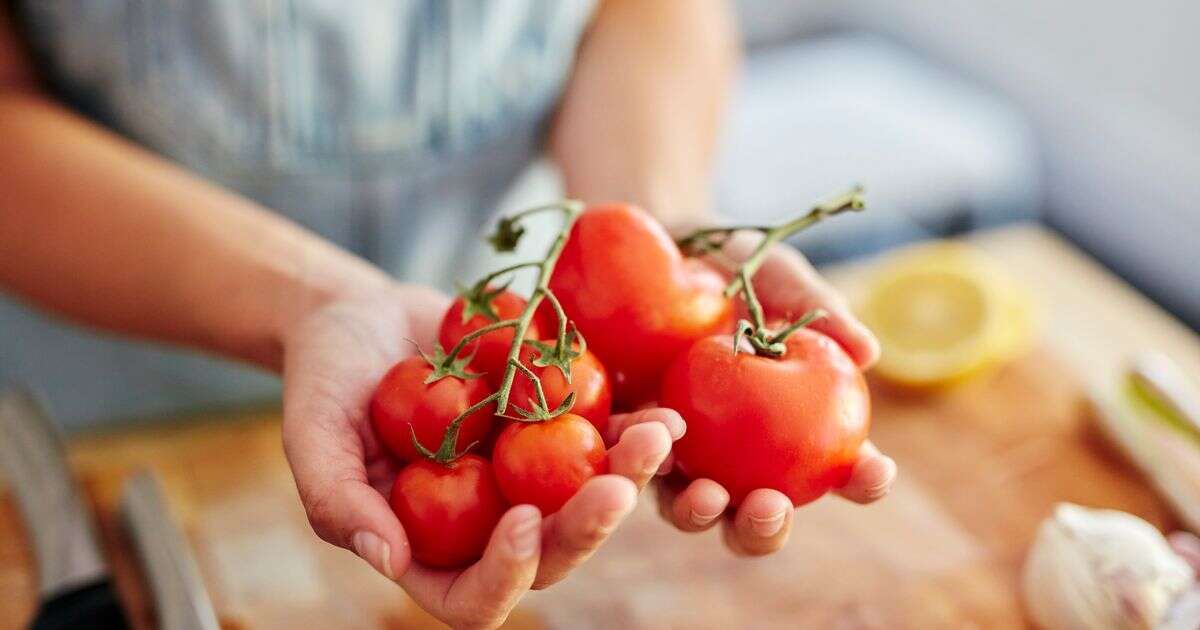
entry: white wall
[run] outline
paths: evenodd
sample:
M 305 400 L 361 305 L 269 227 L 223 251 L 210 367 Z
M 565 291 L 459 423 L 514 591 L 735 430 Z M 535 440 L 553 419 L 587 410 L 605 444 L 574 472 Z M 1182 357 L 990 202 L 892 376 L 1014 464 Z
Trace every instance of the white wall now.
M 861 28 L 887 34 L 1007 95 L 1030 115 L 1041 139 L 1046 163 L 1047 219 L 1150 290 L 1194 323 L 1200 321 L 1200 37 L 1200 1 L 1152 0 L 1136 3 L 1076 0 L 979 0 L 968 2 L 845 0 L 838 2 L 743 0 L 739 7 L 752 41 L 779 40 L 802 32 L 840 27 Z

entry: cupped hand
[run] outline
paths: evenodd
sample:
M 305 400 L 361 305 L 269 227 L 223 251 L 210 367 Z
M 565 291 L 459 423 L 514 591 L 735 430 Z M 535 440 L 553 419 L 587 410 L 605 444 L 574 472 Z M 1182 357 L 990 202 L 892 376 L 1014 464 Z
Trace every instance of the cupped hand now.
M 736 553 L 747 555 L 764 555 L 779 550 L 786 542 L 790 532 L 794 509 L 789 499 L 779 491 L 766 488 L 751 491 L 732 514 L 726 514 L 730 496 L 722 486 L 709 479 L 686 480 L 672 474 L 656 485 L 660 514 L 682 531 L 697 532 L 722 523 L 725 543 Z M 767 318 L 793 320 L 814 309 L 823 309 L 828 315 L 809 325 L 836 340 L 861 368 L 867 368 L 878 359 L 879 345 L 871 332 L 854 317 L 842 296 L 824 280 L 799 252 L 787 245 L 776 245 L 753 278 L 754 286 Z M 857 503 L 867 504 L 886 496 L 897 473 L 896 463 L 868 441 L 863 445 L 849 481 L 835 493 Z M 756 236 L 739 234 L 726 245 L 724 255 L 735 262 L 746 259 L 758 241 Z
M 670 452 L 671 442 L 683 434 L 683 421 L 672 411 L 652 408 L 610 419 L 610 474 L 591 478 L 559 512 L 543 518 L 533 506 L 514 506 L 501 518 L 480 561 L 462 571 L 435 570 L 412 562 L 408 541 L 386 498 L 399 467 L 375 436 L 367 416 L 368 401 L 380 377 L 390 366 L 413 351 L 408 338 L 428 347 L 436 336 L 436 326 L 450 299 L 427 288 L 395 284 L 389 288 L 331 302 L 298 321 L 285 337 L 283 443 L 310 524 L 323 540 L 355 552 L 379 572 L 400 584 L 420 606 L 453 627 L 496 627 L 528 589 L 550 586 L 589 557 L 634 507 L 638 490 L 654 476 Z

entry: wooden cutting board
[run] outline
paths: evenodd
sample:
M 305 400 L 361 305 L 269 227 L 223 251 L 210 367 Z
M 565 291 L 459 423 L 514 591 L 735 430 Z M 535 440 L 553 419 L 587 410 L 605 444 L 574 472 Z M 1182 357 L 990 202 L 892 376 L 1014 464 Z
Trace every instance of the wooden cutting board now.
M 736 559 L 723 548 L 718 531 L 684 536 L 660 521 L 650 496 L 593 560 L 563 584 L 528 597 L 512 621 L 512 627 L 734 627 L 751 619 L 756 627 L 958 627 L 973 622 L 982 627 L 1021 627 L 1022 619 L 1016 591 L 1018 566 L 1038 522 L 1058 500 L 1129 510 L 1164 528 L 1174 525 L 1169 513 L 1135 473 L 1093 436 L 1080 389 L 1063 365 L 1041 350 L 982 381 L 939 395 L 911 396 L 874 384 L 874 439 L 899 462 L 902 473 L 891 496 L 867 508 L 829 497 L 801 510 L 790 545 L 772 558 Z M 171 505 L 191 540 L 223 624 L 236 628 L 343 627 L 427 628 L 434 625 L 401 592 L 348 554 L 319 543 L 308 529 L 279 448 L 277 418 L 268 414 L 234 419 L 211 419 L 88 438 L 73 445 L 73 461 L 103 517 L 106 539 L 113 556 L 129 560 L 129 549 L 114 525 L 113 511 L 120 483 L 135 466 L 148 465 L 161 474 Z M 31 611 L 32 566 L 9 502 L 0 517 L 3 602 L 0 627 L 14 626 Z M 140 589 L 127 561 L 121 573 L 127 596 Z M 143 601 L 133 598 L 138 619 L 149 620 Z
M 869 508 L 827 497 L 799 511 L 789 547 L 770 557 L 752 560 L 733 557 L 722 547 L 719 531 L 681 535 L 659 520 L 651 493 L 597 556 L 561 585 L 528 596 L 509 621 L 512 628 L 610 628 L 844 627 L 855 628 L 1024 627 L 1017 591 L 1019 566 L 1037 525 L 1057 500 L 1132 511 L 1165 530 L 1177 526 L 1168 509 L 1121 457 L 1096 436 L 1084 394 L 1088 372 L 1063 356 L 1057 331 L 1070 321 L 1050 320 L 1046 344 L 989 377 L 946 392 L 919 395 L 899 392 L 872 381 L 874 412 L 873 439 L 899 462 L 901 474 L 891 495 Z M 79 437 L 70 446 L 72 461 L 96 506 L 125 597 L 142 627 L 151 619 L 124 540 L 113 523 L 120 482 L 137 466 L 150 466 L 161 475 L 171 505 L 192 544 L 223 625 L 230 628 L 424 628 L 438 625 L 407 600 L 402 592 L 349 554 L 320 543 L 307 527 L 280 449 L 277 416 L 267 412 L 233 417 L 212 417 Z M 31 558 L 9 495 L 0 495 L 0 628 L 17 627 L 32 613 L 35 586 Z M 1008 232 L 984 242 L 986 247 L 1027 259 L 1031 242 L 1052 253 L 1059 272 L 1082 264 L 1078 283 L 1101 276 L 1093 265 L 1040 232 Z M 845 270 L 834 275 L 849 289 L 855 273 Z M 996 248 L 1016 233 L 1015 246 Z

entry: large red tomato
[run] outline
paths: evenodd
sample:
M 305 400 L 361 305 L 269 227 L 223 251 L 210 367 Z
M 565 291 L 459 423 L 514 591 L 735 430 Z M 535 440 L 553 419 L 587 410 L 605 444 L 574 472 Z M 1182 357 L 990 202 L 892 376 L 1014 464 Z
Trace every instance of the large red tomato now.
M 606 431 L 612 403 L 612 393 L 605 367 L 589 349 L 571 362 L 571 383 L 567 382 L 561 370 L 554 366 L 540 367 L 534 365 L 533 360 L 537 355 L 536 349 L 527 344 L 522 347 L 520 362 L 530 369 L 541 381 L 548 409 L 552 410 L 558 407 L 570 393 L 574 392 L 576 397 L 570 411 L 589 420 L 603 436 Z M 509 400 L 528 410 L 530 400 L 537 400 L 535 387 L 530 380 L 519 374 L 514 381 Z M 543 342 L 552 346 L 554 340 Z
M 497 523 L 507 507 L 497 485 L 491 464 L 484 458 L 469 453 L 447 465 L 424 459 L 409 464 L 399 472 L 391 491 L 390 504 L 404 528 L 415 559 L 425 565 L 442 568 L 455 568 L 469 565 L 480 558 Z
M 464 321 L 463 316 L 467 304 L 462 295 L 455 299 L 445 314 L 440 325 L 438 338 L 443 350 L 447 353 L 466 335 L 497 321 L 519 318 L 528 301 L 512 291 L 504 290 L 491 299 L 490 305 L 498 319 L 492 319 L 480 313 L 473 314 Z M 475 370 L 486 374 L 489 381 L 495 386 L 503 375 L 514 336 L 514 328 L 502 328 L 485 334 L 465 347 L 459 356 L 465 357 L 475 353 L 470 365 Z M 534 317 L 526 330 L 525 338 L 541 338 L 540 328 L 543 318 Z
M 533 504 L 547 515 L 557 512 L 589 478 L 608 472 L 608 460 L 603 441 L 596 429 L 583 417 L 570 413 L 566 413 L 552 419 L 540 422 L 513 422 L 500 435 L 495 444 L 492 455 L 497 482 L 505 498 L 513 504 Z
M 726 283 L 719 273 L 700 260 L 684 257 L 663 227 L 641 209 L 623 203 L 590 207 L 576 220 L 549 285 L 610 374 L 616 401 L 626 406 L 650 400 L 656 393 L 662 374 L 672 359 L 696 339 L 731 330 L 732 302 L 721 294 Z
M 487 384 L 480 378 L 464 380 L 453 376 L 444 377 L 430 384 L 423 383 L 433 369 L 422 357 L 410 357 L 396 364 L 383 377 L 370 402 L 370 418 L 376 433 L 393 454 L 406 461 L 419 459 L 419 454 L 412 442 L 413 431 L 425 449 L 437 451 L 449 424 L 460 414 L 490 394 Z M 456 451 L 486 437 L 493 421 L 494 407 L 489 406 L 475 412 L 462 423 L 456 446 Z
M 809 329 L 800 329 L 786 339 L 786 355 L 777 359 L 757 356 L 745 350 L 734 354 L 732 336 L 720 335 L 701 339 L 674 361 L 663 380 L 659 404 L 679 411 L 687 424 L 687 433 L 673 445 L 678 465 L 688 477 L 713 479 L 729 491 L 732 505 L 738 505 L 748 492 L 758 488 L 774 488 L 786 494 L 796 506 L 812 501 L 830 489 L 846 484 L 869 428 L 870 404 L 867 387 L 853 360 L 830 338 Z

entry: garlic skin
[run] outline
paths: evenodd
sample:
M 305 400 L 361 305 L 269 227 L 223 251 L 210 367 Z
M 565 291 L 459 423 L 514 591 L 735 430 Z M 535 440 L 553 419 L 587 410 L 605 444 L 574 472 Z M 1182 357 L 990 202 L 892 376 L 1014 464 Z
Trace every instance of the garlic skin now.
M 1027 612 L 1037 625 L 1048 630 L 1154 629 L 1163 621 L 1169 608 L 1196 581 L 1191 567 L 1174 553 L 1161 533 L 1146 521 L 1125 512 L 1093 509 L 1061 502 L 1041 525 L 1025 562 L 1022 587 Z

